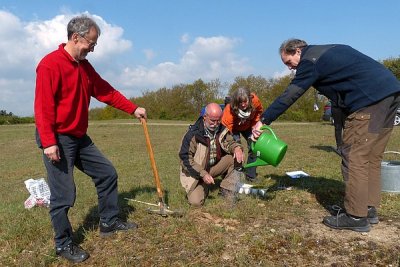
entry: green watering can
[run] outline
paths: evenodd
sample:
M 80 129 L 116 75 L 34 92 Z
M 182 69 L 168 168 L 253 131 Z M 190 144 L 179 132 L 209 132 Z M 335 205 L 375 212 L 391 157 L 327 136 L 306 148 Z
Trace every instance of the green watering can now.
M 279 165 L 285 154 L 287 150 L 287 144 L 278 138 L 273 131 L 269 126 L 264 125 L 259 129 L 262 130 L 268 129 L 270 133 L 264 132 L 260 135 L 256 142 L 251 142 L 251 148 L 253 152 L 257 157 L 256 161 L 245 165 L 244 168 L 254 167 L 259 166 L 267 165 L 271 165 L 275 167 Z

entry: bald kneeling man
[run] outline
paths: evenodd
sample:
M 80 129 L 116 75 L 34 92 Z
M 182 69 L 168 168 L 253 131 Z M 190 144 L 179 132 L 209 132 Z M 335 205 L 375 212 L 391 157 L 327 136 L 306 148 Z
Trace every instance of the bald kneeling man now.
M 198 118 L 196 122 L 190 126 L 183 138 L 179 154 L 181 162 L 180 175 L 180 181 L 187 194 L 188 204 L 198 207 L 203 205 L 209 193 L 209 186 L 215 183 L 215 178 L 219 176 L 224 177 L 220 184 L 220 191 L 222 196 L 231 204 L 235 202 L 236 198 L 236 186 L 239 181 L 239 176 L 238 172 L 234 171 L 234 159 L 239 163 L 243 163 L 243 147 L 237 142 L 233 138 L 229 130 L 221 124 L 222 110 L 219 104 L 211 103 L 206 106 L 204 115 Z

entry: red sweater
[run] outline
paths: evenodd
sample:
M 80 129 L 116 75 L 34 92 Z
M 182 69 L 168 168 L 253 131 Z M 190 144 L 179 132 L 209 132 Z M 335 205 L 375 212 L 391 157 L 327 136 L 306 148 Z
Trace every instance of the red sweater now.
M 68 134 L 79 138 L 86 134 L 88 126 L 88 118 L 90 98 L 94 97 L 98 100 L 130 114 L 136 110 L 137 106 L 131 102 L 119 92 L 110 85 L 107 81 L 103 80 L 87 60 L 83 60 L 78 63 L 66 52 L 64 48 L 65 44 L 61 44 L 58 49 L 52 52 L 43 58 L 38 65 L 36 71 L 37 74 L 34 107 L 35 121 L 43 147 L 44 148 L 57 144 L 56 139 L 56 134 Z

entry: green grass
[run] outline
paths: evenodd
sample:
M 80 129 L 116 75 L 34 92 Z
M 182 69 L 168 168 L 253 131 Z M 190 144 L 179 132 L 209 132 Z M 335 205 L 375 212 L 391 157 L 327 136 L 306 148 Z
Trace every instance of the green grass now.
M 84 266 L 390 266 L 399 266 L 400 194 L 383 193 L 382 206 L 378 213 L 382 221 L 367 234 L 330 230 L 321 224 L 322 217 L 328 214 L 325 208 L 329 205 L 342 204 L 344 188 L 340 170 L 340 158 L 329 148 L 334 145 L 333 127 L 323 123 L 278 123 L 271 125 L 278 136 L 288 144 L 288 152 L 279 167 L 264 166 L 257 169 L 261 184 L 269 189 L 265 198 L 242 195 L 235 208 L 230 209 L 218 195 L 217 187 L 213 188 L 205 206 L 199 209 L 190 208 L 186 202 L 184 192 L 180 185 L 178 152 L 182 136 L 190 122 L 149 121 L 148 126 L 159 174 L 167 203 L 172 210 L 181 210 L 185 212 L 182 218 L 164 217 L 146 213 L 147 205 L 124 200 L 130 198 L 156 204 L 157 197 L 152 170 L 146 148 L 142 126 L 134 121 L 121 120 L 114 121 L 91 122 L 88 133 L 100 149 L 114 164 L 119 174 L 119 193 L 122 217 L 135 221 L 141 226 L 137 231 L 105 239 L 99 238 L 98 229 L 97 197 L 94 186 L 89 177 L 76 170 L 77 200 L 69 215 L 75 231 L 75 240 L 92 255 Z M 41 154 L 35 143 L 33 125 L 0 126 L 1 170 L 0 219 L 0 266 L 66 266 L 67 262 L 56 257 L 53 248 L 53 233 L 47 209 L 36 207 L 30 210 L 24 209 L 23 203 L 29 194 L 24 185 L 25 179 L 45 177 Z M 400 150 L 400 127 L 396 127 L 386 150 Z M 302 170 L 311 175 L 307 178 L 289 179 L 285 171 Z M 399 160 L 397 155 L 385 155 L 386 159 Z M 282 186 L 293 190 L 279 190 Z

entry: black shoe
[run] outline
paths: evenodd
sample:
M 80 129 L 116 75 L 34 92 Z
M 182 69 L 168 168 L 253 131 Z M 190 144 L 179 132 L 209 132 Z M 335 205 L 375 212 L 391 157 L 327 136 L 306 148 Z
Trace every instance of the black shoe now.
M 56 255 L 60 256 L 66 259 L 71 262 L 75 263 L 79 263 L 85 261 L 88 257 L 89 259 L 89 254 L 85 251 L 78 245 L 74 243 L 71 243 L 66 246 L 62 248 L 56 248 Z
M 377 215 L 377 211 L 375 207 L 371 206 L 369 206 L 368 209 L 368 213 L 367 218 L 370 224 L 377 224 L 379 223 L 379 219 Z
M 120 219 L 118 217 L 115 221 L 115 222 L 110 225 L 109 225 L 106 223 L 101 222 L 100 225 L 100 236 L 102 237 L 106 237 L 111 235 L 118 231 L 126 231 L 132 229 L 137 229 L 138 227 L 139 226 L 135 223 L 131 222 L 124 222 Z
M 251 183 L 257 183 L 260 181 L 256 178 L 258 177 L 251 177 L 247 175 L 246 175 L 245 179 L 247 179 L 245 180 Z
M 372 206 L 368 206 L 368 211 L 367 218 L 370 224 L 377 224 L 379 223 L 379 219 L 377 215 L 377 211 L 376 208 Z M 328 209 L 331 214 L 335 216 L 340 214 L 341 213 L 346 213 L 346 210 L 337 205 L 333 205 L 328 208 Z
M 342 213 L 346 213 L 346 210 L 338 205 L 330 205 L 332 206 L 328 206 L 327 209 L 331 215 L 336 216 Z
M 370 224 L 367 218 L 368 217 L 355 218 L 352 216 L 346 213 L 339 213 L 338 215 L 334 216 L 327 216 L 323 219 L 323 223 L 327 226 L 336 229 L 340 229 L 351 230 L 359 232 L 369 232 L 370 230 Z

